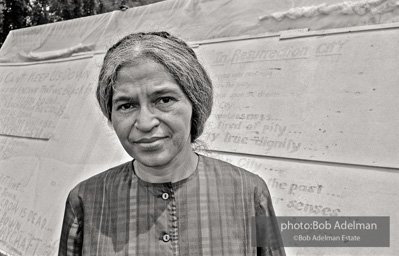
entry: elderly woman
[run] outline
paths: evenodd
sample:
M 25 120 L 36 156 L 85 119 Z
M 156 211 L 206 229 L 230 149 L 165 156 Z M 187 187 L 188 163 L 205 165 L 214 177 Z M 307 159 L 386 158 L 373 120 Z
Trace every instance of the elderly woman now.
M 192 146 L 201 134 L 212 107 L 212 82 L 193 51 L 185 42 L 165 32 L 129 34 L 107 51 L 101 71 L 97 91 L 97 98 L 103 113 L 112 125 L 122 145 L 133 160 L 101 173 L 78 184 L 70 193 L 67 200 L 59 251 L 60 255 L 273 255 L 284 255 L 283 248 L 258 248 L 251 244 L 251 216 L 274 216 L 270 195 L 265 183 L 260 177 L 230 164 L 194 153 Z M 271 237 L 279 235 L 271 229 Z

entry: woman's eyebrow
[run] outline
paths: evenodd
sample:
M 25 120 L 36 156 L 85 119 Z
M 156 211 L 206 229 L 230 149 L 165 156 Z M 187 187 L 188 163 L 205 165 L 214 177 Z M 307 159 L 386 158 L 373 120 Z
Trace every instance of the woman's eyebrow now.
M 119 102 L 131 102 L 135 101 L 136 98 L 134 97 L 123 95 L 118 95 L 120 96 L 116 96 L 113 100 L 112 98 L 112 103 L 115 104 Z
M 151 94 L 151 96 L 158 96 L 168 94 L 176 94 L 180 95 L 180 94 L 177 88 L 176 89 L 174 88 L 161 88 L 154 90 Z

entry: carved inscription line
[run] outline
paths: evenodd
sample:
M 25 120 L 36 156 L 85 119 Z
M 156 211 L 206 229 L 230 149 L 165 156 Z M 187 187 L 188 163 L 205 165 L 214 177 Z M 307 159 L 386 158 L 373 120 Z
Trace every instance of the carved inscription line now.
M 64 115 L 67 107 L 72 97 L 77 96 L 87 96 L 93 92 L 92 69 L 87 62 L 81 62 L 77 63 L 65 63 L 57 65 L 49 65 L 38 67 L 20 67 L 12 69 L 5 68 L 0 70 L 5 72 L 0 72 L 0 134 L 10 135 L 29 138 L 49 139 L 53 136 L 53 132 L 60 117 Z
M 212 128 L 210 132 L 205 132 L 204 137 L 207 141 L 212 142 L 217 144 L 221 143 L 228 144 L 253 145 L 267 151 L 276 150 L 284 150 L 289 153 L 293 153 L 297 151 L 301 148 L 301 143 L 289 137 L 292 134 L 300 134 L 300 131 L 290 130 L 288 126 L 274 118 L 270 114 L 240 113 L 229 113 L 219 113 L 215 115 L 216 120 L 209 124 Z
M 226 132 L 223 139 L 223 143 L 231 143 L 245 145 L 251 144 L 265 149 L 268 151 L 275 149 L 282 149 L 288 151 L 289 153 L 293 153 L 299 150 L 302 144 L 291 139 L 286 138 L 282 140 L 276 139 L 269 139 L 269 137 L 261 136 L 244 136 L 234 135 L 228 132 Z
M 13 190 L 17 192 L 23 192 L 25 187 L 27 185 L 17 180 L 13 177 L 8 175 L 0 174 L 0 192 L 1 192 L 3 188 L 3 191 L 0 195 L 4 196 L 4 194 L 8 189 Z
M 237 63 L 256 62 L 263 61 L 282 60 L 306 58 L 308 53 L 308 47 L 294 47 L 286 47 L 282 49 L 278 50 L 274 49 L 270 50 L 247 50 L 239 49 L 235 50 L 233 54 L 229 56 L 229 53 L 222 51 L 216 52 L 216 56 L 211 63 L 214 65 L 216 64 Z
M 11 83 L 15 83 L 17 84 L 23 81 L 30 83 L 41 83 L 47 81 L 56 82 L 70 80 L 79 81 L 83 79 L 87 79 L 90 75 L 90 70 L 87 69 L 75 70 L 69 67 L 65 68 L 55 68 L 52 72 L 33 71 L 29 72 L 24 72 L 21 74 L 17 74 L 12 71 L 4 75 L 0 75 L 0 83 L 4 83 L 6 84 Z
M 2 175 L 0 178 L 0 242 L 6 245 L 8 251 L 11 251 L 17 255 L 36 255 L 39 250 L 43 256 L 52 255 L 56 252 L 57 246 L 57 241 L 47 241 L 43 239 L 45 233 L 49 233 L 53 232 L 52 226 L 50 227 L 48 218 L 33 210 L 22 205 L 18 199 L 22 194 L 26 185 L 7 175 Z M 34 230 L 40 230 L 39 235 L 29 231 L 29 227 L 34 228 Z
M 271 115 L 269 114 L 256 114 L 248 113 L 250 114 L 244 113 L 234 113 L 228 112 L 230 113 L 217 113 L 216 115 L 217 119 L 229 119 L 227 120 L 233 119 L 244 120 L 257 121 L 272 120 L 276 120 L 278 119 L 273 119 Z
M 307 46 L 297 46 L 293 45 L 291 46 L 286 46 L 281 49 L 254 49 L 248 50 L 244 48 L 241 49 L 212 51 L 211 59 L 209 60 L 210 66 L 221 66 L 227 64 L 238 64 L 269 61 L 281 61 L 307 59 L 311 58 L 311 48 Z M 348 40 L 336 40 L 336 41 L 320 43 L 313 49 L 315 56 L 328 56 L 341 55 L 344 46 Z
M 265 175 L 265 181 L 267 184 L 273 195 L 272 200 L 277 209 L 290 214 L 293 212 L 310 215 L 331 216 L 337 216 L 342 214 L 342 209 L 336 205 L 325 201 L 327 195 L 335 200 L 342 200 L 335 197 L 343 198 L 340 196 L 328 192 L 328 186 L 309 180 L 310 181 L 300 182 L 299 180 L 291 181 L 286 180 L 286 178 L 278 177 L 278 175 L 296 170 L 285 167 L 279 167 L 271 166 L 262 161 L 257 160 L 248 155 L 244 156 L 240 154 L 237 158 L 235 153 L 231 153 L 227 154 L 214 151 L 207 151 L 207 154 L 246 169 L 262 176 Z
M 238 123 L 235 122 L 219 121 L 216 126 L 218 130 L 224 131 L 239 130 L 243 128 L 247 131 L 253 132 L 257 134 L 260 132 L 263 134 L 268 133 L 276 134 L 278 138 L 285 134 L 287 130 L 287 126 L 278 124 L 276 123 L 263 123 L 263 128 L 259 129 L 258 128 L 262 126 L 261 122 L 259 121 L 256 122 L 252 124 L 250 123 L 245 123 L 244 125 L 243 121 L 239 121 Z
M 244 61 L 234 62 L 230 63 L 233 65 L 236 64 L 253 63 L 257 62 L 274 61 L 291 60 L 308 59 L 307 57 L 300 57 L 296 58 L 287 58 L 277 59 L 261 60 L 252 60 Z

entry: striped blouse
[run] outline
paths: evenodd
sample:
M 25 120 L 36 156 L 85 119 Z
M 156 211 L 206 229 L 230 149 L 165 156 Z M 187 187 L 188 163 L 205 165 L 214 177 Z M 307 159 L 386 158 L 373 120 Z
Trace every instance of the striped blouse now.
M 251 216 L 275 216 L 269 192 L 265 183 L 259 176 L 222 161 L 200 155 L 196 171 L 187 178 L 175 183 L 149 183 L 139 179 L 136 175 L 131 161 L 94 176 L 78 184 L 69 194 L 66 205 L 59 250 L 59 255 L 102 255 L 106 256 L 117 255 L 207 255 L 285 255 L 283 248 L 258 248 L 251 245 Z

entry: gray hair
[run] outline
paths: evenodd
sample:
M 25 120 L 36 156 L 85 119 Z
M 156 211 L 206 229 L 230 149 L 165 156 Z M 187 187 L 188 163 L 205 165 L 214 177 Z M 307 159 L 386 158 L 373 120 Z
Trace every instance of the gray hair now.
M 100 72 L 96 95 L 98 102 L 103 113 L 111 123 L 112 102 L 113 88 L 117 79 L 117 72 L 124 66 L 141 59 L 150 59 L 162 65 L 174 79 L 191 102 L 193 109 L 191 123 L 191 142 L 193 143 L 202 133 L 204 129 L 205 123 L 211 113 L 213 101 L 213 89 L 211 80 L 203 66 L 199 62 L 195 53 L 185 42 L 173 36 L 166 32 L 151 32 L 147 33 L 137 33 L 131 34 L 123 38 L 109 49 L 105 55 L 103 64 Z

